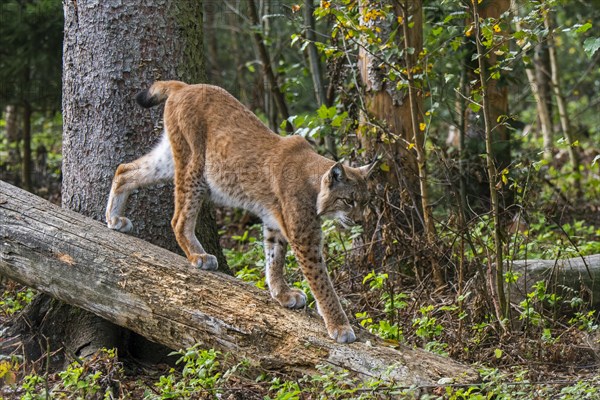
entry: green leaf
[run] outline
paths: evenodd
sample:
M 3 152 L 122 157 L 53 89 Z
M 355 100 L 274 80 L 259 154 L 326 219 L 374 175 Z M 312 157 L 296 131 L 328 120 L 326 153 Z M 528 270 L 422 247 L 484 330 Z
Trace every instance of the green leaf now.
M 317 111 L 319 118 L 324 119 L 329 119 L 333 118 L 336 114 L 337 111 L 335 106 L 330 107 L 328 108 L 324 103 Z
M 473 112 L 478 113 L 481 108 L 481 106 L 475 103 L 470 103 L 468 106 Z
M 496 358 L 498 359 L 502 357 L 503 351 L 500 349 L 495 349 L 494 352 Z
M 583 46 L 584 50 L 588 56 L 589 57 L 591 58 L 600 47 L 600 37 L 596 37 L 598 38 L 588 38 L 584 41 Z
M 586 23 L 578 27 L 575 32 L 578 33 L 583 33 L 592 28 L 592 24 L 589 22 Z

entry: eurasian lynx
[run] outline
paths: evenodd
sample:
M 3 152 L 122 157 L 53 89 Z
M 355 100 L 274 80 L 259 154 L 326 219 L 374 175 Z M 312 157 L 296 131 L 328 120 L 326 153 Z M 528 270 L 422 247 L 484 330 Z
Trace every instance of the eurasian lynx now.
M 359 220 L 368 198 L 366 179 L 373 166 L 354 168 L 345 166 L 318 155 L 304 138 L 297 136 L 282 137 L 272 132 L 249 110 L 223 89 L 205 84 L 191 85 L 175 81 L 154 82 L 150 89 L 139 94 L 136 101 L 144 107 L 152 107 L 166 100 L 164 115 L 165 133 L 156 149 L 136 160 L 119 166 L 114 177 L 106 211 L 108 227 L 124 232 L 131 230 L 133 224 L 123 214 L 128 195 L 135 189 L 164 180 L 175 180 L 175 208 L 172 224 L 177 241 L 193 265 L 210 271 L 217 268 L 216 257 L 206 253 L 194 234 L 200 202 L 207 195 L 216 203 L 247 209 L 263 220 L 266 260 L 266 278 L 272 297 L 287 308 L 302 308 L 307 301 L 303 291 L 290 288 L 284 279 L 284 266 L 287 243 L 291 245 L 317 302 L 318 310 L 324 319 L 330 336 L 341 343 L 354 342 L 355 336 L 328 275 L 322 253 L 321 216 L 337 217 L 345 227 Z

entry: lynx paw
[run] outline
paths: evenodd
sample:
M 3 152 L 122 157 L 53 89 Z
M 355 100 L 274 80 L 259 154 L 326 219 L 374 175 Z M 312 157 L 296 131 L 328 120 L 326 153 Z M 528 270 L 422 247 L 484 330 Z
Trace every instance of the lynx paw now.
M 356 337 L 354 332 L 352 328 L 348 325 L 341 325 L 343 326 L 328 327 L 328 331 L 331 338 L 335 340 L 339 343 L 351 343 L 355 341 Z
M 276 298 L 282 306 L 287 308 L 294 309 L 298 309 L 304 307 L 306 304 L 307 299 L 305 294 L 303 291 L 296 289 L 292 289 L 280 295 Z
M 107 226 L 111 229 L 119 231 L 125 233 L 131 231 L 133 227 L 132 223 L 128 218 L 124 217 L 114 216 L 116 217 L 110 217 L 107 221 Z
M 218 263 L 217 259 L 214 255 L 208 254 L 192 254 L 189 258 L 193 266 L 203 270 L 218 270 Z

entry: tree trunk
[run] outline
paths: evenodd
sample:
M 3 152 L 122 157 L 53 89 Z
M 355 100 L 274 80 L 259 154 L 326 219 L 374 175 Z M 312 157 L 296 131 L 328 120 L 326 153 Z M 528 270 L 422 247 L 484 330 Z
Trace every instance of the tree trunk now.
M 329 107 L 332 105 L 327 103 L 327 98 L 324 83 L 322 77 L 322 70 L 318 53 L 315 43 L 317 39 L 315 31 L 316 29 L 314 14 L 315 9 L 313 0 L 304 0 L 304 14 L 305 36 L 307 41 L 306 52 L 308 57 L 309 67 L 311 74 L 316 101 L 318 106 L 325 105 Z M 335 139 L 330 131 L 324 138 L 326 148 L 331 157 L 338 159 Z
M 556 100 L 560 123 L 561 130 L 566 140 L 568 145 L 567 149 L 573 170 L 577 172 L 576 176 L 578 176 L 579 168 L 579 157 L 574 144 L 575 141 L 572 134 L 566 102 L 562 92 L 560 74 L 557 57 L 556 46 L 554 40 L 554 23 L 552 11 L 547 10 L 544 15 L 544 23 L 545 27 L 548 32 L 548 48 L 549 60 L 551 71 L 551 80 L 554 93 Z M 577 193 L 577 197 L 581 197 L 581 188 L 579 178 L 576 177 L 575 184 Z
M 224 274 L 202 271 L 192 267 L 184 258 L 136 238 L 109 230 L 101 224 L 71 211 L 59 208 L 42 199 L 0 181 L 0 239 L 3 245 L 0 251 L 0 273 L 69 303 L 88 310 L 114 323 L 124 326 L 173 349 L 185 348 L 199 343 L 206 348 L 213 348 L 229 353 L 237 362 L 246 357 L 254 365 L 264 370 L 297 374 L 316 373 L 316 365 L 330 365 L 354 372 L 363 377 L 381 377 L 402 386 L 436 384 L 441 378 L 453 378 L 452 383 L 468 383 L 477 379 L 477 373 L 469 367 L 419 349 L 401 346 L 393 348 L 363 330 L 359 334 L 359 341 L 349 345 L 339 344 L 329 338 L 323 322 L 314 312 L 293 311 L 282 308 L 263 290 Z
M 160 126 L 161 110 L 148 111 L 136 105 L 133 97 L 157 79 L 176 79 L 192 82 L 204 81 L 202 58 L 201 2 L 189 0 L 146 3 L 141 1 L 122 3 L 117 7 L 109 2 L 89 2 L 65 3 L 65 22 L 63 100 L 64 125 L 63 152 L 63 206 L 104 222 L 104 213 L 113 175 L 119 164 L 131 161 L 146 153 L 157 140 L 163 130 Z M 170 226 L 172 214 L 172 186 L 145 189 L 129 199 L 129 217 L 134 223 L 133 234 L 170 250 L 179 251 Z M 210 240 L 201 237 L 202 243 L 216 241 L 215 234 Z
M 490 194 L 486 168 L 483 164 L 480 155 L 485 152 L 485 129 L 483 125 L 482 109 L 476 112 L 468 106 L 465 110 L 465 148 L 467 152 L 465 156 L 468 161 L 470 169 L 467 173 L 468 202 L 477 213 L 489 211 Z M 509 166 L 511 161 L 510 131 L 508 130 L 500 117 L 508 115 L 508 85 L 503 76 L 498 79 L 487 79 L 484 89 L 489 105 L 489 119 L 491 127 L 495 169 L 500 172 Z M 509 10 L 511 0 L 491 0 L 478 3 L 479 14 L 481 18 L 489 18 L 500 19 L 503 13 Z M 478 74 L 479 60 L 472 55 L 476 52 L 475 38 L 471 37 L 471 47 L 473 54 L 466 54 L 465 64 L 467 69 L 467 81 L 476 83 L 469 88 L 471 92 L 477 91 L 481 87 Z M 497 55 L 496 48 L 486 49 L 484 64 L 486 69 L 496 64 L 501 56 Z M 510 191 L 504 190 L 500 202 L 503 209 L 512 203 L 512 195 Z M 486 75 L 490 76 L 489 72 L 485 71 Z M 499 34 L 505 35 L 505 31 Z M 465 94 L 470 97 L 470 93 Z
M 63 153 L 63 206 L 102 221 L 113 175 L 118 164 L 131 161 L 146 153 L 157 140 L 161 133 L 160 121 L 162 114 L 160 109 L 148 111 L 136 105 L 134 99 L 137 92 L 148 87 L 156 79 L 177 79 L 193 83 L 204 81 L 201 20 L 202 2 L 194 0 L 180 0 L 147 3 L 142 1 L 120 3 L 117 7 L 108 2 L 74 3 L 65 5 L 65 22 L 63 100 L 64 126 Z M 179 252 L 170 224 L 173 207 L 172 184 L 146 189 L 130 197 L 128 214 L 134 223 L 134 234 L 162 247 Z M 226 269 L 226 261 L 219 246 L 212 208 L 206 205 L 202 210 L 197 232 L 206 249 L 217 256 L 220 266 Z
M 164 1 L 157 2 L 64 1 L 65 25 L 63 71 L 63 167 L 62 206 L 104 222 L 104 213 L 113 175 L 118 164 L 133 160 L 148 151 L 160 134 L 160 111 L 156 109 L 153 114 L 135 105 L 134 95 L 158 79 L 179 79 L 194 83 L 204 80 L 201 25 L 202 3 L 195 0 Z M 158 188 L 144 190 L 129 199 L 129 216 L 134 222 L 134 234 L 166 248 L 179 251 L 170 226 L 173 198 L 171 184 Z M 90 313 L 72 310 L 68 307 L 50 305 L 38 308 L 56 310 L 42 319 L 57 322 L 70 321 L 70 326 L 78 326 L 78 340 L 90 344 L 84 350 L 75 342 L 63 344 L 67 351 L 78 356 L 84 356 L 102 346 L 115 346 L 115 340 L 104 341 L 102 336 L 117 339 L 121 334 L 118 329 Z M 206 206 L 199 224 L 199 236 L 208 251 L 217 256 L 221 267 L 226 268 L 226 263 L 218 244 L 218 238 L 211 207 Z
M 543 137 L 544 156 L 548 161 L 552 158 L 554 146 L 554 130 L 552 122 L 552 89 L 550 77 L 550 64 L 547 43 L 539 43 L 536 47 L 534 52 L 533 63 L 534 71 L 530 71 L 530 69 L 526 69 L 530 83 L 535 80 L 535 86 L 532 84 L 532 92 L 534 92 L 538 114 L 538 118 Z
M 394 2 L 395 20 L 402 20 L 397 39 L 398 46 L 404 49 L 403 59 L 396 62 L 404 67 L 403 77 L 408 83 L 405 88 L 398 89 L 395 82 L 388 80 L 389 67 L 382 66 L 381 57 L 375 57 L 363 47 L 359 52 L 359 68 L 366 91 L 365 107 L 367 115 L 364 119 L 360 137 L 362 146 L 369 157 L 382 156 L 383 171 L 376 178 L 377 182 L 374 186 L 385 189 L 377 195 L 380 199 L 376 211 L 368 215 L 363 225 L 365 233 L 360 244 L 364 251 L 361 257 L 367 261 L 358 263 L 364 264 L 384 265 L 386 258 L 410 259 L 417 279 L 423 279 L 432 272 L 436 284 L 442 284 L 443 278 L 437 262 L 439 258 L 433 255 L 432 246 L 434 229 L 427 198 L 426 156 L 424 150 L 425 134 L 421 124 L 423 120 L 422 88 L 413 78 L 413 73 L 418 64 L 418 57 L 422 49 L 422 1 Z M 382 44 L 386 42 L 393 30 L 388 20 L 373 20 L 366 26 L 380 33 Z M 361 8 L 377 7 L 370 2 L 362 1 Z M 382 220 L 390 221 L 384 230 L 380 224 Z M 391 264 L 401 264 L 390 259 Z
M 488 258 L 488 271 L 492 272 L 492 263 L 496 264 L 496 274 L 490 281 L 496 283 L 489 288 L 491 293 L 495 293 L 492 297 L 499 323 L 504 327 L 504 319 L 509 317 L 510 309 L 504 292 L 503 247 L 500 217 L 500 208 L 498 198 L 498 190 L 495 183 L 497 178 L 496 153 L 493 146 L 492 125 L 492 117 L 494 110 L 494 104 L 489 96 L 492 92 L 487 90 L 493 80 L 488 75 L 484 57 L 488 49 L 483 48 L 479 7 L 477 2 L 473 2 L 473 12 L 477 53 L 479 84 L 482 89 L 481 101 L 484 124 L 484 134 L 486 149 L 485 156 L 489 187 L 490 203 L 490 212 L 493 222 L 494 249 Z
M 22 105 L 23 113 L 23 125 L 22 140 L 23 147 L 22 170 L 22 187 L 30 192 L 33 190 L 32 181 L 32 159 L 31 130 L 32 108 L 30 101 L 25 100 Z
M 9 166 L 21 165 L 21 160 L 22 160 L 19 143 L 22 138 L 21 131 L 19 128 L 19 108 L 15 105 L 7 105 L 4 110 L 5 128 L 7 144 L 8 156 L 0 164 L 0 179 L 13 183 L 17 186 L 21 186 L 19 176 L 10 170 Z
M 217 18 L 223 18 L 224 16 L 218 13 L 221 11 L 220 3 L 212 1 L 203 1 L 204 7 L 203 11 L 204 21 L 204 41 L 207 54 L 206 60 L 207 68 L 207 82 L 216 85 L 220 85 L 221 78 L 218 55 L 217 32 Z
M 248 0 L 248 16 L 252 25 L 253 33 L 253 38 L 263 70 L 265 82 L 266 83 L 280 115 L 283 120 L 287 121 L 286 128 L 289 134 L 293 132 L 293 126 L 289 120 L 289 113 L 284 95 L 281 90 L 275 74 L 269 54 L 265 45 L 261 31 L 262 26 L 258 16 L 257 8 L 254 0 Z M 273 130 L 278 130 L 276 125 Z

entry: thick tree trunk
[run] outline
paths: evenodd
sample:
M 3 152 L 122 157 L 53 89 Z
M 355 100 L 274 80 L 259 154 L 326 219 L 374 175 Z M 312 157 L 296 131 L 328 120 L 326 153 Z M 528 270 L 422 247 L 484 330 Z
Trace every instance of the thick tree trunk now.
M 115 232 L 88 218 L 53 205 L 42 199 L 0 181 L 0 241 L 0 273 L 69 303 L 85 309 L 174 349 L 196 344 L 230 353 L 235 359 L 247 358 L 259 367 L 272 371 L 303 374 L 314 372 L 317 364 L 328 364 L 355 372 L 364 377 L 385 376 L 401 386 L 435 384 L 442 378 L 454 378 L 453 383 L 472 382 L 477 379 L 477 373 L 468 367 L 419 349 L 386 347 L 382 342 L 364 331 L 360 332 L 358 342 L 348 345 L 339 344 L 329 339 L 322 320 L 313 313 L 286 310 L 270 299 L 267 292 L 224 274 L 202 271 L 191 267 L 184 258 L 136 238 Z
M 65 26 L 63 61 L 63 164 L 62 205 L 100 221 L 104 221 L 104 214 L 113 174 L 119 164 L 131 161 L 147 152 L 160 135 L 160 110 L 155 110 L 153 114 L 135 105 L 134 95 L 157 79 L 177 79 L 195 82 L 204 80 L 201 25 L 202 2 L 194 0 L 132 1 L 128 2 L 106 1 L 68 1 L 64 2 Z M 134 222 L 134 234 L 166 248 L 179 251 L 170 226 L 173 194 L 171 184 L 157 188 L 144 190 L 130 198 L 129 216 Z M 58 326 L 68 320 L 70 326 L 79 326 L 77 340 L 63 345 L 68 353 L 83 356 L 101 346 L 114 346 L 116 341 L 103 339 L 121 337 L 118 327 L 107 325 L 105 321 L 92 314 L 62 306 L 54 306 L 46 299 L 48 306 L 40 307 L 36 311 L 51 311 L 42 319 Z M 211 209 L 205 207 L 198 232 L 207 250 L 218 257 L 220 266 L 226 268 L 226 262 L 218 244 L 218 236 Z M 84 351 L 77 345 L 81 341 L 89 344 Z M 28 314 L 30 319 L 38 319 L 36 315 Z M 61 331 L 56 327 L 52 332 Z

